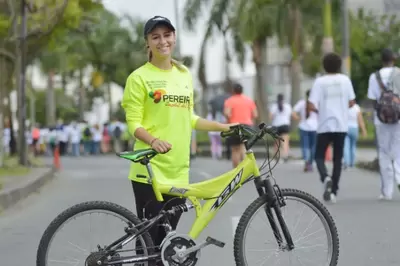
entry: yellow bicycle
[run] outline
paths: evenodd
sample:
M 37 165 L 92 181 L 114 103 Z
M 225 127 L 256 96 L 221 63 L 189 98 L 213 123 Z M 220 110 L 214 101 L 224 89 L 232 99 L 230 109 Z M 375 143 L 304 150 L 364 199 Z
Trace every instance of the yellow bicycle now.
M 256 214 L 260 213 L 267 218 L 264 224 L 269 224 L 270 230 L 266 229 L 258 233 L 254 239 L 269 240 L 273 239 L 275 242 L 271 257 L 266 255 L 271 250 L 257 246 L 257 251 L 265 258 L 276 257 L 283 254 L 288 256 L 287 264 L 281 259 L 280 265 L 290 265 L 295 262 L 299 265 L 309 265 L 310 257 L 321 255 L 323 260 L 313 265 L 320 265 L 333 266 L 337 265 L 339 254 L 339 241 L 337 229 L 331 215 L 321 202 L 306 192 L 293 189 L 280 189 L 278 185 L 272 182 L 271 161 L 276 159 L 275 166 L 279 159 L 279 150 L 270 161 L 268 149 L 266 159 L 260 168 L 251 149 L 256 142 L 263 139 L 266 134 L 272 137 L 278 146 L 281 140 L 273 127 L 269 127 L 260 123 L 258 131 L 244 125 L 233 126 L 229 132 L 220 133 L 223 137 L 238 136 L 245 144 L 247 152 L 244 160 L 234 169 L 217 177 L 202 182 L 185 185 L 177 184 L 169 185 L 158 182 L 157 177 L 152 175 L 151 158 L 157 155 L 156 151 L 149 149 L 118 153 L 118 156 L 146 166 L 148 171 L 147 182 L 151 184 L 158 201 L 164 201 L 163 195 L 172 195 L 186 198 L 191 202 L 161 211 L 156 217 L 141 220 L 134 214 L 125 208 L 113 203 L 104 201 L 92 201 L 79 204 L 68 209 L 54 219 L 43 234 L 37 253 L 37 266 L 48 266 L 52 260 L 48 254 L 49 247 L 57 231 L 68 221 L 74 217 L 90 211 L 104 211 L 123 218 L 126 222 L 125 235 L 108 245 L 102 247 L 98 245 L 97 249 L 88 254 L 83 264 L 87 266 L 112 265 L 119 266 L 124 264 L 145 265 L 156 265 L 156 261 L 162 261 L 163 265 L 175 266 L 179 265 L 193 266 L 198 263 L 201 249 L 209 245 L 224 247 L 224 243 L 211 237 L 200 243 L 196 243 L 198 236 L 232 195 L 246 183 L 253 181 L 255 185 L 258 196 L 247 208 L 241 217 L 234 236 L 234 255 L 237 266 L 251 265 L 250 260 L 256 255 L 246 255 L 246 242 L 249 227 Z M 195 209 L 196 218 L 188 235 L 178 234 L 170 227 L 169 218 L 178 213 L 186 212 L 191 209 Z M 294 210 L 301 210 L 302 215 L 306 209 L 312 211 L 312 220 L 300 234 L 295 234 L 295 229 L 301 225 L 300 221 L 289 225 L 287 218 L 291 211 L 284 212 L 289 202 L 296 202 L 301 204 Z M 306 249 L 322 245 L 312 245 L 310 238 L 321 232 L 309 233 L 309 227 L 318 219 L 323 224 L 323 236 L 327 238 L 322 242 L 328 246 L 317 252 L 305 252 L 307 257 L 299 259 L 299 254 Z M 153 226 L 157 226 L 161 223 L 164 227 L 167 234 L 161 245 L 156 247 L 148 232 Z M 123 248 L 130 242 L 136 242 L 141 247 L 132 250 L 136 255 L 122 256 L 127 250 Z M 264 173 L 260 173 L 268 164 L 270 169 Z M 253 265 L 264 265 L 261 260 Z M 267 233 L 272 233 L 272 237 L 267 237 Z M 200 200 L 205 200 L 204 204 L 200 204 Z M 305 246 L 299 244 L 305 241 Z M 294 240 L 297 236 L 301 240 Z

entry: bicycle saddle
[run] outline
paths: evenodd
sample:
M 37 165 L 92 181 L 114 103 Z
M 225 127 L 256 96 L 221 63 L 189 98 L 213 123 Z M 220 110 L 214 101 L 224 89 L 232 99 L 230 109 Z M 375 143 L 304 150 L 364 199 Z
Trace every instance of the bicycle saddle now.
M 126 151 L 118 153 L 117 154 L 119 157 L 130 160 L 134 162 L 138 162 L 143 159 L 146 158 L 150 159 L 154 157 L 154 156 L 158 154 L 156 151 L 150 148 L 146 149 L 140 149 L 133 151 Z

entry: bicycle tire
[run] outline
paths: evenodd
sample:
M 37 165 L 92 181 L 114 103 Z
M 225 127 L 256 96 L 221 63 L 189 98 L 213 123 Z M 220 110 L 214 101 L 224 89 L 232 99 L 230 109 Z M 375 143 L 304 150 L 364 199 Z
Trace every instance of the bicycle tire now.
M 46 262 L 47 252 L 51 241 L 54 235 L 57 231 L 59 227 L 63 225 L 67 220 L 76 215 L 83 212 L 93 210 L 103 210 L 120 215 L 127 220 L 134 226 L 138 225 L 141 221 L 136 215 L 127 209 L 117 204 L 105 201 L 90 201 L 75 205 L 67 209 L 57 216 L 49 225 L 44 232 L 38 246 L 36 262 L 36 266 L 47 266 Z M 147 250 L 149 255 L 154 254 L 153 248 L 153 240 L 148 232 L 144 232 L 141 236 L 142 236 L 146 246 Z
M 337 228 L 333 219 L 331 215 L 324 205 L 317 199 L 308 193 L 299 190 L 293 189 L 282 189 L 281 191 L 283 197 L 289 196 L 293 198 L 298 198 L 308 202 L 312 205 L 321 213 L 328 225 L 329 230 L 331 234 L 332 240 L 332 248 L 333 246 L 332 254 L 330 262 L 330 266 L 336 266 L 338 262 L 339 256 L 339 238 Z M 246 229 L 253 216 L 258 209 L 264 205 L 267 201 L 266 196 L 261 196 L 258 198 L 249 205 L 241 217 L 235 232 L 234 243 L 234 255 L 236 266 L 243 266 L 247 265 L 243 254 L 244 254 L 243 246 L 244 242 Z

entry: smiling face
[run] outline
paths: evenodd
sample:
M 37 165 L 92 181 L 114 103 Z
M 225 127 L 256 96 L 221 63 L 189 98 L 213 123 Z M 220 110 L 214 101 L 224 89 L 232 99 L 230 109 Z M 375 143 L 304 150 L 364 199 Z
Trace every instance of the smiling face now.
M 162 58 L 167 58 L 171 56 L 175 47 L 176 39 L 175 32 L 168 27 L 163 25 L 159 25 L 150 32 L 147 37 L 147 43 L 151 52 L 152 52 L 153 57 Z

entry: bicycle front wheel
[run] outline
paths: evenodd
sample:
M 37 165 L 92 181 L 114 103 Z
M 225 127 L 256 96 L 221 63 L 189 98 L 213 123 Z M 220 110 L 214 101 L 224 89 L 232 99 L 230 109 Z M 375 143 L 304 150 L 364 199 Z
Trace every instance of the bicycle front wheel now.
M 305 192 L 292 189 L 282 189 L 281 191 L 286 205 L 281 208 L 282 216 L 285 222 L 294 244 L 294 249 L 288 249 L 286 243 L 279 245 L 278 244 L 265 211 L 267 203 L 266 197 L 261 196 L 252 203 L 245 211 L 240 220 L 236 230 L 234 241 L 234 255 L 237 266 L 268 265 L 303 265 L 336 266 L 338 262 L 339 252 L 339 239 L 337 229 L 333 219 L 326 207 L 316 198 Z M 283 241 L 286 242 L 277 218 L 275 217 L 275 222 L 278 226 L 279 231 L 283 238 Z M 321 226 L 316 229 L 312 229 L 317 223 Z

